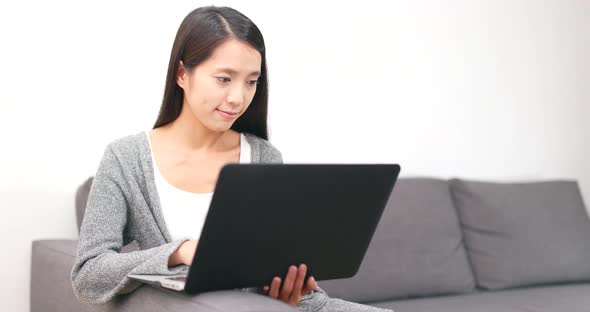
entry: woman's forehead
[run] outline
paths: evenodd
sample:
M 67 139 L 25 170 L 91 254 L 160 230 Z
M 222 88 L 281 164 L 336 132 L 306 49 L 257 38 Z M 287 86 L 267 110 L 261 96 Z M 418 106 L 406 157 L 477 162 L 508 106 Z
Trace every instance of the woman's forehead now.
M 252 75 L 260 73 L 261 65 L 261 55 L 257 50 L 248 44 L 237 40 L 227 40 L 215 49 L 212 54 L 206 62 L 212 70 L 226 72 L 232 74 L 237 74 Z

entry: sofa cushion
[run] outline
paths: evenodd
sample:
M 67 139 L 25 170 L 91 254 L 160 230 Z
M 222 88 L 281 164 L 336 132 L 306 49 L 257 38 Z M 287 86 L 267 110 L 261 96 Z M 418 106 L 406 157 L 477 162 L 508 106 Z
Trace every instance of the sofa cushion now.
M 478 286 L 494 290 L 512 287 L 559 282 L 590 281 L 590 222 L 577 183 L 570 181 L 552 181 L 529 183 L 496 183 L 469 181 L 454 179 L 451 183 L 452 192 L 459 213 L 468 253 L 474 272 Z
M 580 312 L 586 312 L 590 310 L 590 284 L 568 284 L 564 285 L 527 288 L 485 292 L 465 295 L 436 297 L 414 300 L 392 301 L 369 304 L 379 307 L 392 309 L 396 312 L 471 312 L 475 311 L 480 312 L 553 312 L 557 311 Z
M 115 312 L 113 311 L 140 312 L 172 311 L 185 312 L 203 311 L 220 312 L 250 312 L 254 311 L 279 312 L 297 312 L 297 310 L 281 301 L 254 293 L 237 290 L 216 291 L 193 295 L 162 288 L 156 288 L 149 285 L 143 285 L 128 295 L 118 295 L 106 304 L 90 304 L 80 303 L 73 292 L 70 276 L 76 254 L 77 246 L 77 240 L 38 240 L 32 242 L 30 312 L 93 311 Z
M 330 296 L 358 302 L 363 302 L 431 295 L 472 292 L 474 288 L 474 281 L 463 244 L 457 216 L 453 205 L 447 181 L 419 178 L 398 179 L 358 273 L 353 278 L 319 282 L 319 284 Z

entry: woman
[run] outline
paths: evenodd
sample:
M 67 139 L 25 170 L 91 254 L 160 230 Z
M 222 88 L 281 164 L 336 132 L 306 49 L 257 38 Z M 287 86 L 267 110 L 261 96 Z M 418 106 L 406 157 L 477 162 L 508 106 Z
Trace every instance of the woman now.
M 171 54 L 163 101 L 158 118 L 153 129 L 116 140 L 107 146 L 92 185 L 81 230 L 77 256 L 71 277 L 75 294 L 82 302 L 97 303 L 107 302 L 116 295 L 131 292 L 139 286 L 139 282 L 126 278 L 127 274 L 174 274 L 185 270 L 192 262 L 201 229 L 195 227 L 195 220 L 204 221 L 220 169 L 227 163 L 282 163 L 281 153 L 268 142 L 267 119 L 268 85 L 263 37 L 257 27 L 245 16 L 233 9 L 222 7 L 203 7 L 193 11 L 184 19 L 177 33 Z M 289 267 L 284 282 L 278 276 L 257 291 L 287 303 L 302 311 L 382 311 L 384 310 L 328 297 L 317 285 L 312 277 L 304 283 L 307 267 L 302 265 Z M 138 243 L 140 251 L 120 254 L 121 247 L 134 240 Z

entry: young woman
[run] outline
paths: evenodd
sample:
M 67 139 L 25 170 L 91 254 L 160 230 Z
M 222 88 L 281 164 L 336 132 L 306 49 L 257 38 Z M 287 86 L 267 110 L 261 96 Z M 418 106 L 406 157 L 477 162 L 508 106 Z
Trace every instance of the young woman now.
M 154 129 L 116 140 L 107 146 L 90 190 L 86 212 L 80 233 L 78 252 L 71 276 L 74 292 L 80 301 L 92 303 L 105 303 L 118 294 L 128 293 L 140 286 L 139 282 L 126 278 L 127 274 L 172 274 L 185 271 L 192 262 L 201 228 L 195 226 L 195 220 L 204 221 L 220 169 L 227 163 L 282 163 L 281 153 L 268 141 L 267 121 L 268 89 L 264 41 L 261 33 L 254 23 L 236 10 L 224 7 L 203 7 L 193 11 L 184 19 L 177 33 L 171 54 L 163 101 Z M 317 285 L 312 277 L 304 284 L 307 267 L 302 264 L 290 267 L 283 282 L 278 276 L 257 291 L 287 303 L 302 311 L 386 311 L 380 309 L 328 297 Z M 121 247 L 135 240 L 141 250 L 131 253 L 120 253 Z

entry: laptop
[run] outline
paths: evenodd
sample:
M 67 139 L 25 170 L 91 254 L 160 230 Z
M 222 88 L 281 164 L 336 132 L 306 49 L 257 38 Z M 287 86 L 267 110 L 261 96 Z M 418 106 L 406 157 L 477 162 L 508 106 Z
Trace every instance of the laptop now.
M 400 171 L 400 166 L 396 164 L 226 164 L 220 172 L 192 264 L 184 272 L 174 275 L 127 275 L 131 278 L 154 285 L 192 294 L 216 290 L 257 287 L 269 284 L 274 276 L 280 276 L 284 281 L 289 266 L 304 263 L 308 266 L 307 277 L 313 276 L 317 281 L 352 277 L 357 273 L 394 186 Z

